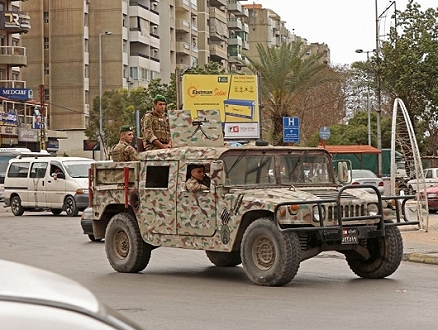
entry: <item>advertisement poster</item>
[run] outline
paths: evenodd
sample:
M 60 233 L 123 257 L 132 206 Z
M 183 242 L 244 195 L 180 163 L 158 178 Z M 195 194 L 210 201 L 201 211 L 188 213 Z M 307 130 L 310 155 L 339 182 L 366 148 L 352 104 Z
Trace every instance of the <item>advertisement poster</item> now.
M 260 137 L 259 99 L 258 92 L 258 77 L 255 75 L 183 75 L 183 108 L 191 111 L 192 118 L 196 118 L 198 110 L 219 110 L 221 115 L 221 122 L 223 123 L 224 135 L 225 139 L 239 139 L 246 138 L 255 139 Z

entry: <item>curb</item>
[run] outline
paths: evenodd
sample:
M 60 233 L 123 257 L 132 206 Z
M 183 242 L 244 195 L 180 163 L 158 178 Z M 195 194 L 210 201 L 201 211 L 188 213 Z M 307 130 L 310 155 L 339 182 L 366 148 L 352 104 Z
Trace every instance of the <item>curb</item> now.
M 404 253 L 403 256 L 402 260 L 407 261 L 421 263 L 438 265 L 438 255 L 437 251 L 432 253 Z

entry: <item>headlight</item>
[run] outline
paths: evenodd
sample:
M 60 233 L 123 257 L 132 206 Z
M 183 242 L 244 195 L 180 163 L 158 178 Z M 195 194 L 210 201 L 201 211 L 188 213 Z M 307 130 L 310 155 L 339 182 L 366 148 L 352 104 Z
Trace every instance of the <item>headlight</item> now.
M 313 213 L 313 221 L 316 222 L 320 222 L 322 220 L 324 221 L 325 219 L 325 209 L 322 205 L 321 208 L 321 212 L 320 214 L 319 209 L 317 205 L 312 207 L 314 208 L 312 209 Z M 322 219 L 320 218 L 321 215 Z
M 368 212 L 369 215 L 373 216 L 377 215 L 379 211 L 378 206 L 377 204 L 368 204 L 367 208 Z

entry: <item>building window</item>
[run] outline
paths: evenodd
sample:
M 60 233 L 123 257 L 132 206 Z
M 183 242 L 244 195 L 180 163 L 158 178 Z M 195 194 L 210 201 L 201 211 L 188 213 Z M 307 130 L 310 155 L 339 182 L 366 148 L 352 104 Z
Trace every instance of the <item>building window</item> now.
M 85 67 L 85 73 L 84 71 L 85 78 L 89 78 L 89 65 L 86 64 Z
M 0 2 L 0 11 L 4 11 L 5 7 L 5 6 L 4 2 Z
M 84 16 L 84 26 L 87 27 L 88 27 L 88 13 L 85 13 Z
M 50 96 L 49 91 L 51 91 L 47 88 L 44 89 L 45 97 L 45 101 L 49 101 L 50 100 Z
M 19 80 L 19 73 L 15 72 L 13 72 L 12 75 L 12 80 L 16 81 Z
M 15 46 L 19 46 L 19 39 L 13 38 L 12 41 L 12 46 L 17 47 Z
M 130 67 L 130 77 L 135 80 L 138 80 L 138 68 L 136 67 Z
M 0 70 L 0 80 L 5 80 L 6 74 L 5 70 Z
M 88 90 L 85 90 L 85 104 L 89 104 L 90 102 L 90 94 Z
M 49 75 L 49 63 L 44 63 L 44 73 L 45 75 Z
M 48 50 L 49 48 L 49 39 L 48 37 L 44 37 L 44 50 Z
M 44 22 L 44 23 L 48 24 L 46 23 L 49 23 L 49 12 L 44 12 L 43 16 Z

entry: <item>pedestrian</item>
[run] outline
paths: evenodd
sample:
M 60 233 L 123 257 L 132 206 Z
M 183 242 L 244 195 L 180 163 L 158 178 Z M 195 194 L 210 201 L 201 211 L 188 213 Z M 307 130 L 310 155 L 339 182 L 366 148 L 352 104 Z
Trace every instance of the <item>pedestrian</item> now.
M 163 95 L 157 94 L 153 101 L 153 110 L 143 116 L 142 120 L 143 142 L 145 150 L 164 149 L 172 147 L 170 131 L 170 127 L 168 119 L 165 115 L 166 99 Z
M 204 190 L 210 190 L 210 179 L 205 173 L 205 165 L 201 164 L 192 164 L 188 166 L 188 173 L 186 182 L 185 187 L 187 191 L 194 192 Z
M 121 162 L 126 161 L 134 161 L 138 160 L 138 156 L 137 152 L 131 144 L 134 138 L 133 129 L 129 125 L 125 125 L 120 127 L 120 138 L 119 143 L 115 146 L 111 152 L 111 154 L 113 161 Z

